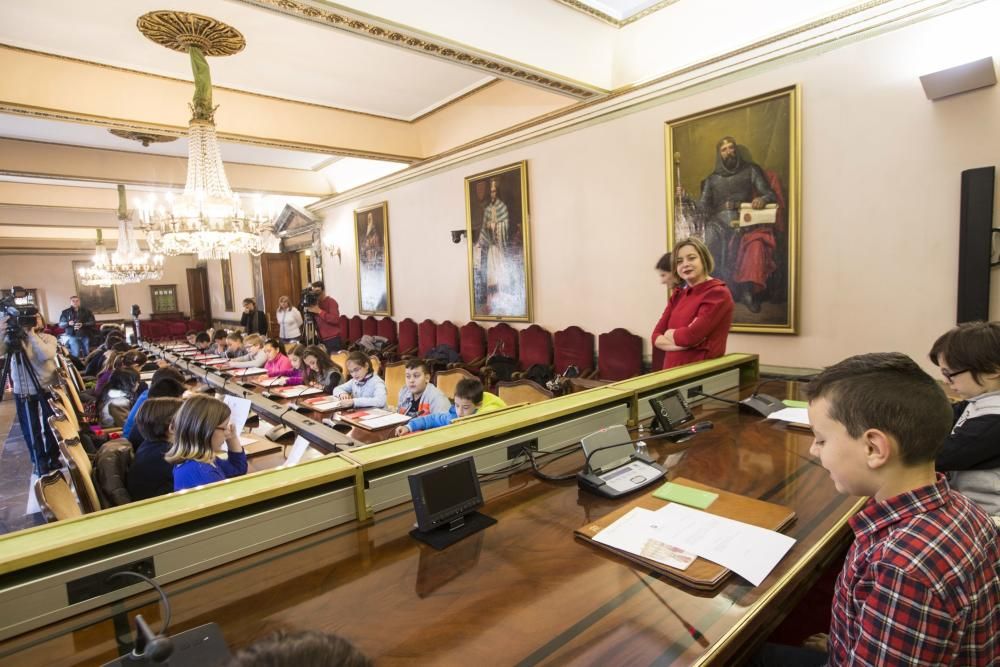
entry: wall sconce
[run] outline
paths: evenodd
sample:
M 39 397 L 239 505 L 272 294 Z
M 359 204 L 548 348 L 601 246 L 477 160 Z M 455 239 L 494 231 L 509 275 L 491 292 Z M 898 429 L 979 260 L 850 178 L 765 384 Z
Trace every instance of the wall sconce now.
M 332 244 L 325 246 L 326 252 L 333 257 L 334 256 L 338 259 L 338 263 L 342 265 L 342 253 L 340 247 Z
M 463 229 L 458 230 L 453 230 L 450 232 L 452 243 L 456 244 L 460 243 L 462 238 L 467 235 L 467 230 Z
M 994 65 L 992 57 L 985 58 L 947 69 L 921 76 L 920 81 L 926 96 L 930 100 L 935 100 L 994 85 L 997 81 Z

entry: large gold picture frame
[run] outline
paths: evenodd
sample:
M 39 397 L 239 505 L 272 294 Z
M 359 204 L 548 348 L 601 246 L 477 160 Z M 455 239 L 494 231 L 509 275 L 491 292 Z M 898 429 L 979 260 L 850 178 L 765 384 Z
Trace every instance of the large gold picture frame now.
M 119 312 L 117 291 L 115 286 L 85 286 L 80 283 L 79 272 L 81 268 L 89 266 L 91 262 L 84 260 L 73 260 L 72 265 L 76 294 L 80 297 L 81 305 L 87 308 L 94 314 L 115 314 Z
M 522 161 L 465 178 L 467 247 L 468 253 L 470 308 L 471 319 L 489 321 L 532 321 L 532 294 L 527 161 Z
M 800 89 L 795 85 L 666 122 L 665 137 L 668 249 L 681 239 L 692 235 L 706 241 L 717 264 L 712 276 L 727 282 L 735 301 L 732 332 L 797 334 L 801 193 L 801 136 Z
M 388 218 L 388 202 L 382 202 L 354 211 L 354 221 L 357 263 L 358 293 L 359 312 L 363 315 L 392 316 Z

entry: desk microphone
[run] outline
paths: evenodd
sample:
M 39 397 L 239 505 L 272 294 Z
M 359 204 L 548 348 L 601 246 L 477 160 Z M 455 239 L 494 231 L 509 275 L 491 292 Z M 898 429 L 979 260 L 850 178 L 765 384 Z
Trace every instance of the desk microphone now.
M 605 445 L 594 449 L 587 454 L 582 474 L 590 474 L 592 470 L 590 465 L 590 461 L 593 455 L 601 451 L 639 442 L 677 437 L 689 435 L 713 429 L 715 425 L 710 421 L 702 421 L 685 428 L 637 438 L 613 444 Z
M 739 406 L 740 411 L 750 412 L 765 417 L 785 407 L 784 403 L 779 399 L 773 396 L 755 391 L 748 397 L 741 400 L 735 400 L 704 392 L 700 390 L 691 390 L 688 396 L 703 396 L 715 400 Z

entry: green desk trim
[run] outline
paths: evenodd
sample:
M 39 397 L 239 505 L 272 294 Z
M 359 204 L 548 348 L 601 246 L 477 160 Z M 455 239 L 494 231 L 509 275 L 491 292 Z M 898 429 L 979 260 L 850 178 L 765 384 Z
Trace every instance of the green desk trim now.
M 128 505 L 16 532 L 0 537 L 0 575 L 76 553 L 138 536 L 318 485 L 343 479 L 353 479 L 356 485 L 360 476 L 356 465 L 339 455 L 330 455 L 291 467 L 262 471 L 201 488 L 137 502 Z
M 502 411 L 492 416 L 488 413 L 470 423 L 457 422 L 445 427 L 416 433 L 350 450 L 349 457 L 362 466 L 363 471 L 367 472 L 408 460 L 447 450 L 469 443 L 537 425 L 555 419 L 617 402 L 632 401 L 631 393 L 604 386 Z

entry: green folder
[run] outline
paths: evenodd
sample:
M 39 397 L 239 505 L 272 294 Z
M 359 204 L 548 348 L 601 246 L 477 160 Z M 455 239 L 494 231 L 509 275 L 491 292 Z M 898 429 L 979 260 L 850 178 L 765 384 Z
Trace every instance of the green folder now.
M 682 504 L 700 509 L 706 509 L 718 498 L 718 494 L 678 484 L 671 482 L 667 482 L 659 488 L 653 494 L 654 497 L 665 500 Z

